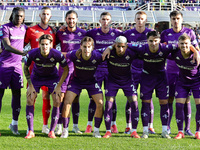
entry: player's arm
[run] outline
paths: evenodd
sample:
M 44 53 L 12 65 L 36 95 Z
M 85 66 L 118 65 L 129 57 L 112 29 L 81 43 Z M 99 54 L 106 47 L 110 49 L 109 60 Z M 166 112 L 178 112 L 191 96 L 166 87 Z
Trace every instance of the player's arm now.
M 107 47 L 103 53 L 102 56 L 102 58 L 103 62 L 106 58 L 106 56 L 108 60 L 109 58 L 111 49 L 112 51 L 114 47 L 114 43 L 113 45 Z
M 37 94 L 31 80 L 29 71 L 29 67 L 25 64 L 24 65 L 24 72 L 26 79 L 28 83 L 27 93 L 27 97 L 29 97 L 30 95 L 31 99 L 31 100 L 35 100 L 35 99 L 37 96 Z
M 192 59 L 193 63 L 196 61 L 198 67 L 200 63 L 200 59 L 199 52 L 192 44 L 190 47 L 190 50 L 194 53 L 193 60 Z
M 26 54 L 26 53 L 15 48 L 11 46 L 9 38 L 3 38 L 2 41 L 4 47 L 6 51 L 8 51 L 16 54 L 25 56 Z

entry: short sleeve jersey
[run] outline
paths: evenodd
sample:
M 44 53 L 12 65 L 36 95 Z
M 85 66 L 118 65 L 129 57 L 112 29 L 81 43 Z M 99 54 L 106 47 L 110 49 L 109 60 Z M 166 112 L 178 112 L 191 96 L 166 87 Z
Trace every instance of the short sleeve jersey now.
M 191 60 L 193 60 L 193 55 L 192 53 L 190 57 L 185 59 L 182 55 L 180 50 L 175 52 L 171 55 L 173 59 L 174 59 L 176 63 L 179 68 L 179 79 L 183 84 L 188 85 L 192 84 L 193 83 L 198 83 L 199 85 L 200 79 L 200 70 L 199 65 L 198 67 L 195 61 L 195 63 Z
M 127 39 L 128 43 L 132 43 L 131 44 L 136 46 L 138 45 L 142 45 L 147 44 L 147 33 L 151 31 L 152 31 L 152 29 L 146 28 L 145 29 L 142 33 L 140 33 L 134 28 L 135 29 L 131 29 L 124 32 L 124 35 Z M 135 61 L 134 59 L 132 63 L 132 67 L 134 70 L 138 70 L 141 71 L 143 67 L 143 61 L 139 59 L 135 59 Z
M 3 34 L 2 39 L 4 38 L 8 38 L 10 41 L 11 46 L 21 51 L 23 51 L 24 43 L 24 39 L 26 31 L 26 27 L 23 23 L 20 27 L 16 27 L 13 23 L 9 22 L 11 23 L 4 24 L 2 30 Z M 2 67 L 13 67 L 15 68 L 15 72 L 19 73 L 23 72 L 22 71 L 21 67 L 22 55 L 15 54 L 11 52 L 5 50 L 4 46 L 2 44 L 2 52 L 0 56 L 0 62 L 2 65 Z
M 51 49 L 49 54 L 46 58 L 42 56 L 39 48 L 34 48 L 36 49 L 32 49 L 26 56 L 25 60 L 25 64 L 28 66 L 30 66 L 32 61 L 36 62 L 34 64 L 34 65 L 32 74 L 41 77 L 49 77 L 56 76 L 58 72 L 57 69 L 56 64 L 58 63 L 63 67 L 67 66 L 67 63 L 65 58 L 62 53 L 55 49 Z
M 156 74 L 165 71 L 165 61 L 168 55 L 174 50 L 176 50 L 177 45 L 171 45 L 159 44 L 159 48 L 157 52 L 153 53 L 149 50 L 149 48 L 148 44 L 144 44 L 146 45 L 141 45 L 135 46 L 129 45 L 129 47 L 137 53 L 143 60 L 143 72 L 147 74 Z
M 53 38 L 53 47 L 57 46 L 56 45 L 56 41 L 55 34 L 54 34 L 52 29 L 49 25 L 46 29 L 43 29 L 39 24 L 32 27 L 29 27 L 27 30 L 24 42 L 27 44 L 30 43 L 32 49 L 34 48 L 38 48 L 39 46 L 39 40 L 40 36 L 42 36 L 44 34 L 50 34 Z
M 90 59 L 86 61 L 86 60 L 82 59 L 84 58 L 78 59 L 76 56 L 76 50 L 74 51 L 72 51 L 69 55 L 70 60 L 74 63 L 74 71 L 72 76 L 71 77 L 71 78 L 75 78 L 79 80 L 84 82 L 85 84 L 93 82 L 95 80 L 94 75 L 96 71 L 97 67 L 102 61 L 102 56 L 100 52 L 96 50 L 93 50 Z
M 118 56 L 115 49 L 111 50 L 110 56 L 108 60 L 107 61 L 108 70 L 109 74 L 109 78 L 110 78 L 117 83 L 123 83 L 129 81 L 130 81 L 131 77 L 131 66 L 133 59 L 135 59 L 137 57 L 136 53 L 128 48 L 127 48 L 124 55 L 122 56 Z
M 194 31 L 188 28 L 183 27 L 180 32 L 176 33 L 177 32 L 174 32 L 173 28 L 165 30 L 161 33 L 161 41 L 162 43 L 165 42 L 168 44 L 176 44 L 178 43 L 178 39 L 181 34 L 185 33 L 189 36 L 190 36 L 192 44 L 193 45 L 196 47 L 197 45 L 198 47 L 198 45 Z M 178 73 L 179 70 L 174 60 L 167 60 L 167 72 L 170 73 Z

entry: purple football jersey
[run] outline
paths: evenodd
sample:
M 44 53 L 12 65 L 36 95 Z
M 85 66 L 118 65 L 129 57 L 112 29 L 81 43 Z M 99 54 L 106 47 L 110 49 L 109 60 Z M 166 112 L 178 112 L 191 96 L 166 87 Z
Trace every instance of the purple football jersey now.
M 36 62 L 34 64 L 34 65 L 33 69 L 32 74 L 40 77 L 49 77 L 56 76 L 58 73 L 56 65 L 57 61 L 59 63 L 61 67 L 63 67 L 67 66 L 67 62 L 62 53 L 57 50 L 52 48 L 50 51 L 49 55 L 46 58 L 42 56 L 39 48 L 35 48 L 37 49 L 32 49 L 26 56 L 25 60 L 25 64 L 28 66 L 30 66 L 32 61 Z
M 26 30 L 26 26 L 22 24 L 20 27 L 17 27 L 12 24 L 14 23 L 6 23 L 8 24 L 4 24 L 2 30 L 3 35 L 2 38 L 9 38 L 11 46 L 19 50 L 23 51 L 24 43 L 24 39 Z M 2 44 L 2 50 L 3 50 L 0 56 L 0 62 L 2 65 L 2 67 L 15 67 L 15 72 L 22 74 L 22 69 L 21 65 L 22 55 L 15 54 L 5 50 L 4 46 Z
M 177 45 L 167 45 L 160 43 L 159 46 L 159 50 L 155 53 L 150 52 L 148 44 L 135 46 L 133 45 L 129 45 L 129 47 L 135 51 L 143 60 L 143 72 L 147 73 L 148 74 L 155 74 L 166 71 L 165 70 L 165 61 L 170 52 L 172 52 L 172 50 L 176 50 Z
M 191 54 L 191 56 L 189 58 L 185 59 L 182 55 L 180 50 L 172 53 L 172 57 L 175 61 L 177 65 L 179 68 L 179 80 L 185 85 L 189 85 L 191 82 L 191 84 L 195 83 L 199 83 L 200 81 L 200 73 L 199 66 L 197 66 L 197 64 L 192 62 L 193 58 L 193 54 Z
M 85 84 L 93 82 L 95 80 L 94 75 L 98 65 L 102 62 L 102 56 L 100 52 L 95 50 L 92 51 L 92 55 L 90 59 L 86 61 L 86 60 L 82 59 L 84 58 L 78 59 L 76 56 L 76 51 L 77 50 L 73 51 L 68 55 L 67 55 L 74 64 L 74 71 L 72 75 L 71 74 L 71 78 L 76 78 L 80 81 L 83 81 Z
M 148 28 L 144 28 L 146 29 L 141 33 L 140 33 L 134 28 L 135 29 L 131 29 L 124 32 L 124 35 L 127 39 L 128 43 L 132 43 L 131 44 L 136 46 L 138 45 L 142 45 L 147 44 L 147 33 L 154 30 Z M 140 71 L 142 71 L 143 65 L 143 61 L 139 59 L 135 59 L 134 61 L 133 59 L 132 65 L 132 69 Z
M 128 81 L 130 81 L 131 77 L 131 66 L 133 59 L 135 59 L 137 57 L 136 53 L 128 48 L 127 48 L 124 55 L 120 57 L 116 54 L 116 50 L 115 49 L 111 51 L 109 59 L 107 61 L 109 76 L 109 78 L 118 83 L 124 83 Z
M 165 30 L 161 33 L 161 42 L 164 43 L 162 42 L 167 42 L 167 44 L 177 44 L 178 42 L 178 40 L 179 36 L 183 34 L 183 33 L 187 33 L 188 36 L 190 36 L 192 44 L 193 45 L 196 47 L 197 45 L 198 47 L 197 39 L 196 41 L 196 36 L 193 30 L 183 27 L 180 32 L 176 33 L 177 32 L 174 32 L 173 28 Z M 174 60 L 167 60 L 167 72 L 170 73 L 178 73 L 179 70 Z
M 88 31 L 86 35 L 93 38 L 94 42 L 95 49 L 99 49 L 107 47 L 113 44 L 116 38 L 121 35 L 123 34 L 122 31 L 115 29 L 110 28 L 109 32 L 107 33 L 103 33 L 101 29 L 102 28 L 95 29 L 97 28 L 93 29 L 89 31 Z M 100 65 L 98 67 L 99 70 L 103 70 L 107 71 L 107 66 L 106 61 L 104 62 Z
M 60 43 L 61 48 L 61 52 L 69 52 L 73 50 L 76 50 L 80 48 L 80 44 L 82 39 L 86 34 L 86 31 L 77 27 L 76 31 L 72 32 L 68 31 L 67 27 L 65 31 L 58 31 L 56 35 L 57 40 L 56 38 L 57 43 Z

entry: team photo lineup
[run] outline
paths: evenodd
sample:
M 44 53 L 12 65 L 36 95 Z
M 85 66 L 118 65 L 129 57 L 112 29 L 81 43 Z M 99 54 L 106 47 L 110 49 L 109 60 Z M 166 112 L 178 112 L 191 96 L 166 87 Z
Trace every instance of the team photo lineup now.
M 77 12 L 73 10 L 69 10 L 65 15 L 66 25 L 62 25 L 57 31 L 48 24 L 52 16 L 50 8 L 45 6 L 39 12 L 40 22 L 36 25 L 27 28 L 24 22 L 26 16 L 24 8 L 20 7 L 14 7 L 10 16 L 9 22 L 0 26 L 0 112 L 2 107 L 2 100 L 4 95 L 5 89 L 10 88 L 12 95 L 11 105 L 12 109 L 12 119 L 9 128 L 14 135 L 20 135 L 18 128 L 18 120 L 21 108 L 21 89 L 26 87 L 26 110 L 27 130 L 25 139 L 30 139 L 35 137 L 34 128 L 34 116 L 35 104 L 38 93 L 42 94 L 43 103 L 42 110 L 43 122 L 42 133 L 47 134 L 49 138 L 70 138 L 69 131 L 70 116 L 72 112 L 73 127 L 72 132 L 79 134 L 83 134 L 79 129 L 78 125 L 80 108 L 80 97 L 82 89 L 87 89 L 89 103 L 88 110 L 88 121 L 84 133 L 92 133 L 93 137 L 98 138 L 112 138 L 112 133 L 119 134 L 116 123 L 117 113 L 117 107 L 116 98 L 119 88 L 123 91 L 126 101 L 125 109 L 126 125 L 124 128 L 124 134 L 129 134 L 133 138 L 151 138 L 151 134 L 156 134 L 156 130 L 153 125 L 154 113 L 154 107 L 152 96 L 155 89 L 155 94 L 159 101 L 160 111 L 160 118 L 162 126 L 162 132 L 160 136 L 167 139 L 182 139 L 186 135 L 196 139 L 200 139 L 200 71 L 199 67 L 200 61 L 200 52 L 196 36 L 193 30 L 183 26 L 183 14 L 179 11 L 171 11 L 169 17 L 172 28 L 164 30 L 160 33 L 155 30 L 146 27 L 148 16 L 144 11 L 137 11 L 134 17 L 135 21 L 135 25 L 133 29 L 122 31 L 118 29 L 112 28 L 111 23 L 112 17 L 110 13 L 105 11 L 99 17 L 100 27 L 85 31 L 77 26 L 78 18 Z M 173 114 L 176 118 L 177 128 L 178 128 L 176 137 L 170 137 L 171 129 L 170 125 Z M 195 117 L 196 129 L 193 133 L 190 128 L 191 120 L 191 112 L 196 113 Z M 137 127 L 139 122 L 139 118 L 141 118 L 143 129 L 141 136 L 137 132 Z M 190 96 L 193 96 L 197 110 L 191 110 Z M 100 128 L 104 118 L 106 130 L 103 136 L 100 133 Z M 24 47 L 30 43 L 30 50 L 24 51 Z M 140 111 L 137 104 L 141 101 L 141 109 Z M 60 50 L 55 49 L 60 44 Z M 53 100 L 52 107 L 49 99 Z M 27 80 L 23 81 L 23 74 Z M 173 103 L 175 103 L 175 110 L 173 110 Z M 48 120 L 52 121 L 48 127 Z

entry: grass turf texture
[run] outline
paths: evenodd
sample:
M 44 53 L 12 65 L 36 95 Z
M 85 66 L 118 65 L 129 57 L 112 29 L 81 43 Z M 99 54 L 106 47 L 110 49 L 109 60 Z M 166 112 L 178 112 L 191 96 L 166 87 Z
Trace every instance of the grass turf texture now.
M 117 96 L 117 126 L 120 134 L 112 134 L 112 137 L 108 139 L 103 138 L 99 139 L 92 137 L 92 133 L 79 135 L 71 132 L 73 124 L 72 117 L 70 122 L 69 129 L 70 133 L 68 138 L 64 139 L 57 137 L 56 139 L 52 139 L 48 138 L 46 134 L 41 134 L 42 124 L 42 101 L 41 94 L 39 94 L 36 103 L 35 107 L 34 128 L 36 137 L 32 139 L 24 139 L 26 134 L 27 126 L 25 110 L 26 108 L 26 89 L 23 87 L 22 92 L 21 101 L 22 107 L 19 119 L 19 132 L 22 133 L 18 136 L 13 135 L 8 127 L 11 122 L 12 118 L 11 103 L 11 91 L 6 89 L 3 99 L 1 114 L 0 125 L 0 130 L 1 134 L 0 141 L 0 149 L 53 149 L 114 149 L 155 149 L 200 149 L 200 141 L 186 135 L 184 139 L 178 140 L 173 139 L 178 132 L 176 123 L 175 118 L 175 108 L 171 126 L 171 135 L 172 139 L 165 139 L 161 138 L 161 132 L 162 130 L 160 118 L 160 109 L 157 98 L 153 97 L 154 106 L 155 110 L 154 121 L 154 126 L 156 133 L 155 135 L 149 135 L 149 139 L 138 139 L 130 138 L 130 136 L 123 133 L 125 129 L 126 125 L 125 116 L 125 109 L 126 99 L 123 93 L 120 89 Z M 79 128 L 83 133 L 86 128 L 87 123 L 87 119 L 89 99 L 86 91 L 85 90 L 81 93 L 80 102 L 80 107 Z M 193 97 L 192 99 L 191 97 L 192 109 L 191 129 L 194 134 L 196 129 L 195 116 L 195 112 L 196 110 Z M 143 129 L 142 128 L 141 115 L 140 118 L 137 131 L 141 137 Z M 100 132 L 103 137 L 106 131 L 104 122 L 104 120 L 100 128 Z M 139 106 L 139 110 L 141 110 L 141 99 L 138 100 Z M 49 126 L 51 120 L 49 118 Z

